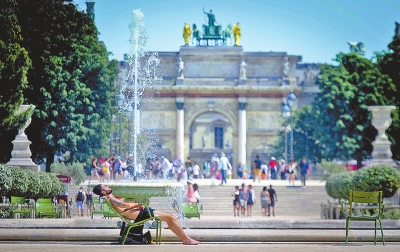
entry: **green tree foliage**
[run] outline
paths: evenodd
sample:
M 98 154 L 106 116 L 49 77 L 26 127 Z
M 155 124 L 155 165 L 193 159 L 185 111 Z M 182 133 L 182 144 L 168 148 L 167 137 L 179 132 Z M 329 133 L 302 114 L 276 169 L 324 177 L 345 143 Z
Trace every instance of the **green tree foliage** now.
M 323 158 L 327 160 L 332 160 L 336 159 L 345 161 L 353 159 L 357 160 L 358 167 L 362 167 L 362 160 L 369 158 L 372 150 L 371 142 L 374 140 L 377 133 L 376 129 L 371 125 L 371 116 L 367 108 L 369 105 L 385 105 L 390 104 L 393 99 L 395 88 L 389 77 L 381 72 L 377 64 L 366 58 L 360 56 L 355 53 L 348 54 L 338 54 L 336 58 L 339 66 L 325 65 L 320 65 L 321 72 L 321 76 L 318 80 L 320 91 L 315 98 L 312 104 L 312 109 L 305 108 L 298 114 L 295 126 L 296 132 L 307 132 L 309 142 L 317 143 L 310 145 L 310 151 L 316 160 Z M 319 127 L 312 127 L 310 132 L 310 125 Z
M 396 110 L 392 112 L 392 124 L 386 132 L 391 142 L 393 143 L 391 148 L 393 155 L 393 159 L 400 160 L 400 121 L 399 117 L 400 109 L 400 99 L 397 97 L 400 97 L 400 35 L 396 35 L 388 46 L 389 50 L 378 56 L 378 63 L 383 73 L 387 74 L 391 78 L 393 82 L 396 87 L 396 92 L 392 95 L 393 99 L 390 104 L 396 106 Z
M 32 112 L 32 108 L 24 113 L 16 115 L 16 111 L 24 101 L 23 91 L 28 88 L 28 84 L 27 75 L 28 71 L 31 66 L 31 62 L 27 50 L 20 45 L 22 39 L 20 26 L 16 15 L 17 5 L 16 0 L 3 0 L 0 4 L 0 92 L 0 140 L 2 143 L 2 151 L 4 154 L 0 156 L 0 162 L 4 162 L 11 157 L 11 152 L 5 152 L 5 148 L 11 150 L 12 146 L 11 142 L 14 138 L 16 134 L 16 129 L 25 123 L 28 117 Z
M 32 143 L 30 147 L 34 157 L 47 157 L 47 172 L 53 162 L 54 153 L 60 155 L 69 150 L 70 161 L 84 162 L 92 156 L 107 143 L 111 128 L 111 116 L 115 111 L 112 102 L 115 96 L 113 81 L 118 73 L 117 62 L 108 60 L 108 53 L 103 43 L 98 40 L 98 32 L 92 19 L 84 13 L 77 10 L 74 4 L 59 0 L 16 0 L 18 7 L 16 13 L 21 29 L 22 38 L 21 45 L 26 48 L 32 61 L 32 67 L 28 73 L 27 77 L 32 89 L 23 93 L 29 103 L 36 105 L 31 125 L 26 132 Z

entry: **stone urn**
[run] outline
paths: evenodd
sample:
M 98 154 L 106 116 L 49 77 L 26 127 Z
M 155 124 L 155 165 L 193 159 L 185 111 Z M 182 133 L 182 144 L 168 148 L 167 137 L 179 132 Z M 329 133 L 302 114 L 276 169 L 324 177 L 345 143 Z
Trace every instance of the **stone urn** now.
M 13 145 L 13 149 L 11 153 L 12 157 L 6 165 L 9 166 L 17 166 L 35 171 L 40 171 L 40 166 L 34 163 L 31 158 L 31 152 L 29 146 L 32 143 L 28 139 L 24 131 L 28 127 L 31 122 L 31 114 L 28 121 L 20 128 L 18 133 L 14 141 L 12 141 Z M 16 112 L 17 115 L 25 112 L 32 106 L 34 110 L 35 106 L 33 105 L 21 105 Z
M 390 126 L 392 121 L 391 116 L 391 112 L 397 107 L 393 106 L 368 106 L 368 110 L 372 112 L 372 125 L 377 129 L 378 133 L 377 138 L 372 142 L 373 148 L 372 155 L 372 163 L 380 163 L 389 165 L 394 166 L 395 164 L 392 159 L 392 153 L 390 147 L 391 143 L 385 133 L 385 132 Z

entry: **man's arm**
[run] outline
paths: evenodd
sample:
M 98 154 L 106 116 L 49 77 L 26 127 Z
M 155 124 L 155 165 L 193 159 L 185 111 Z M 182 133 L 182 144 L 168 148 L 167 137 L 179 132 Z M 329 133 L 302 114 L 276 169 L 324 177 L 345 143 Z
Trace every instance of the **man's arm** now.
M 142 210 L 145 208 L 142 204 L 131 202 L 125 202 L 116 198 L 110 198 L 110 201 L 112 205 L 117 207 L 129 209 L 134 209 L 136 208 Z
M 274 193 L 276 201 L 277 202 L 278 201 L 276 192 Z

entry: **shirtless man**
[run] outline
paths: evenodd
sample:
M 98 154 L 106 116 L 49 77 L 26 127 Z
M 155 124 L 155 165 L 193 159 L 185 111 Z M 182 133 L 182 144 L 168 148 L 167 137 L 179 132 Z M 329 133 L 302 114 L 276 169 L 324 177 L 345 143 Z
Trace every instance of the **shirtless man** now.
M 156 210 L 149 208 L 145 210 L 145 208 L 142 204 L 130 202 L 125 202 L 116 198 L 112 194 L 112 189 L 107 185 L 98 184 L 94 187 L 93 192 L 98 195 L 106 197 L 118 212 L 120 212 L 125 217 L 131 220 L 136 220 L 136 218 L 144 219 L 149 217 L 148 214 L 148 210 L 151 212 L 152 216 L 156 216 L 167 223 L 171 231 L 175 233 L 182 241 L 184 245 L 196 245 L 200 243 L 200 242 L 189 237 L 183 230 L 175 215 L 169 213 Z

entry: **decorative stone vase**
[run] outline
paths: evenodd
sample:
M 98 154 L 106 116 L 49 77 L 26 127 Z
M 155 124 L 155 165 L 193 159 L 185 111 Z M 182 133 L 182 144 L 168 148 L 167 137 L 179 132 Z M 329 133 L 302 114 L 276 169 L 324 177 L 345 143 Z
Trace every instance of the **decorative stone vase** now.
M 12 141 L 14 146 L 11 154 L 12 156 L 11 160 L 5 165 L 10 166 L 17 166 L 35 171 L 40 171 L 40 166 L 35 164 L 30 157 L 32 156 L 29 146 L 32 143 L 28 139 L 24 131 L 30 125 L 31 121 L 31 114 L 29 120 L 20 128 L 18 133 L 14 141 Z M 28 110 L 31 106 L 36 107 L 33 105 L 21 105 L 15 114 L 20 114 Z
M 395 109 L 395 106 L 368 106 L 368 110 L 372 112 L 372 125 L 378 130 L 378 134 L 376 138 L 372 143 L 373 147 L 372 156 L 372 163 L 383 163 L 392 166 L 395 164 L 392 159 L 392 153 L 390 147 L 391 143 L 385 133 L 385 132 L 390 126 L 392 121 L 391 116 L 391 111 Z

